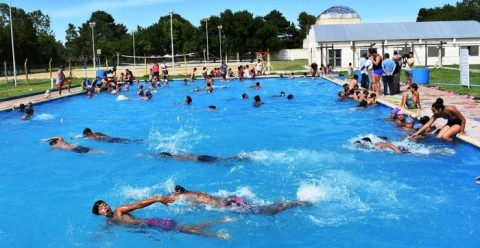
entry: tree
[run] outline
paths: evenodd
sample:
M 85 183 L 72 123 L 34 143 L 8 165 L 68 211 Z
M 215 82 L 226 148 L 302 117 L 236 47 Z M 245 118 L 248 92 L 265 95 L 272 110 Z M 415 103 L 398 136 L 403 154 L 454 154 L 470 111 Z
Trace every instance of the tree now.
M 299 29 L 300 27 L 299 33 L 302 39 L 306 38 L 307 33 L 308 34 L 310 27 L 316 23 L 316 17 L 312 15 L 310 15 L 305 12 L 301 12 L 298 17 L 297 20 L 299 24 Z
M 457 2 L 455 6 L 449 5 L 451 4 L 446 4 L 442 7 L 428 8 L 421 8 L 418 13 L 417 18 L 417 22 L 432 21 L 440 21 L 463 20 L 473 20 L 480 21 L 480 0 L 464 0 L 461 2 Z

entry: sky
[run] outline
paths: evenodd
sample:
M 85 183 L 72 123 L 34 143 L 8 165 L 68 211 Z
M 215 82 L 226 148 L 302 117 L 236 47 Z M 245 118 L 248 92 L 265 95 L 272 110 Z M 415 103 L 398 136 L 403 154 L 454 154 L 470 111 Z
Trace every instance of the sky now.
M 65 32 L 70 22 L 77 27 L 88 20 L 93 12 L 100 10 L 107 12 L 112 16 L 117 24 L 123 24 L 130 30 L 136 30 L 137 26 L 147 27 L 157 22 L 161 16 L 168 16 L 170 10 L 180 15 L 185 19 L 190 21 L 195 26 L 200 26 L 200 21 L 206 16 L 219 16 L 224 10 L 229 9 L 234 12 L 246 10 L 256 16 L 264 16 L 273 10 L 279 10 L 288 21 L 298 25 L 297 19 L 299 14 L 304 11 L 310 15 L 317 16 L 327 9 L 333 6 L 346 6 L 355 10 L 361 18 L 362 23 L 409 22 L 415 22 L 420 8 L 426 8 L 441 7 L 446 4 L 456 5 L 457 0 L 402 0 L 398 1 L 392 0 L 375 1 L 369 0 L 326 0 L 322 1 L 308 0 L 199 0 L 84 0 L 70 1 L 50 0 L 0 0 L 0 2 L 9 4 L 10 1 L 13 7 L 21 8 L 27 12 L 40 10 L 51 18 L 51 28 L 57 40 L 65 43 Z

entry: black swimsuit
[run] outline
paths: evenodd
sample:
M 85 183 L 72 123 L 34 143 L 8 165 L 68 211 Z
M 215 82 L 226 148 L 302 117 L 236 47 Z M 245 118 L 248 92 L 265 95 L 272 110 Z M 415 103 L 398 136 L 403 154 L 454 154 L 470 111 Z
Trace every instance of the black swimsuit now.
M 91 149 L 87 147 L 79 146 L 77 146 L 71 149 L 71 150 L 77 153 L 88 153 Z
M 457 117 L 453 116 L 449 118 L 447 124 L 445 125 L 452 127 L 450 126 L 456 125 L 456 124 L 461 126 L 462 122 Z

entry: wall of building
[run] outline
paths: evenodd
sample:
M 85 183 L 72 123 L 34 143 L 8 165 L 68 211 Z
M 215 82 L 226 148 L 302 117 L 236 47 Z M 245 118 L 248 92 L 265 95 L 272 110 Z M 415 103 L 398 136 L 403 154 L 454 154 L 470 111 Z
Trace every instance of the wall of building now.
M 412 42 L 415 45 L 413 50 L 417 66 L 425 66 L 425 62 L 428 67 L 437 67 L 443 65 L 452 65 L 459 64 L 459 59 L 460 47 L 465 45 L 474 46 L 480 46 L 480 39 L 476 40 L 457 40 L 453 43 L 452 39 L 443 45 L 445 52 L 442 56 L 441 62 L 439 56 L 429 57 L 425 60 L 426 56 L 426 49 L 423 41 L 416 40 L 414 41 L 407 41 L 407 47 L 411 47 Z M 309 59 L 309 63 L 314 61 L 320 64 L 328 64 L 328 50 L 332 50 L 332 44 L 334 50 L 341 49 L 341 65 L 334 68 L 338 70 L 345 70 L 350 62 L 354 67 L 358 67 L 358 62 L 361 57 L 361 53 L 368 50 L 370 43 L 336 42 L 338 43 L 334 43 L 323 44 L 323 49 L 320 48 L 320 44 L 309 43 L 310 46 L 315 45 L 315 48 L 311 49 L 312 53 Z M 393 52 L 400 49 L 405 48 L 405 41 L 387 41 L 383 50 L 382 47 L 382 41 L 371 41 L 376 43 L 375 47 L 379 54 L 389 53 L 391 58 L 393 56 Z M 480 56 L 469 56 L 469 64 L 480 64 Z M 440 40 L 428 40 L 429 46 L 439 50 L 438 45 L 432 45 L 435 44 L 439 44 Z M 323 58 L 321 57 L 322 53 L 321 50 L 323 51 Z

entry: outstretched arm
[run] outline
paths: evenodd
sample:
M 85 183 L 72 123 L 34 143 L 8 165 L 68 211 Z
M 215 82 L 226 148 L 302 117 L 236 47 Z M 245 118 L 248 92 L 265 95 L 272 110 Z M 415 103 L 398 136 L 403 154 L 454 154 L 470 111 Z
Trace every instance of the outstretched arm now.
M 175 200 L 174 198 L 167 196 L 165 197 L 161 196 L 158 196 L 151 198 L 134 203 L 133 204 L 125 205 L 120 206 L 115 209 L 115 213 L 118 214 L 122 215 L 127 214 L 132 211 L 146 207 L 154 203 L 159 202 L 167 206 L 169 205 L 167 204 L 174 202 Z

